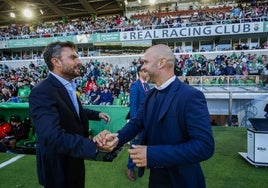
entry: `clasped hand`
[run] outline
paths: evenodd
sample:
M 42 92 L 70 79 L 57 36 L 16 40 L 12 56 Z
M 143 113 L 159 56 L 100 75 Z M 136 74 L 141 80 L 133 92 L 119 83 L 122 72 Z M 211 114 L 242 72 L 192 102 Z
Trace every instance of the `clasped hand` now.
M 97 145 L 98 148 L 106 151 L 109 152 L 113 151 L 118 144 L 119 140 L 117 136 L 119 135 L 116 133 L 112 133 L 106 130 L 104 130 L 94 137 L 93 140 Z M 146 167 L 147 165 L 147 146 L 141 145 L 132 145 L 132 149 L 128 149 L 128 151 L 130 155 L 130 157 L 136 165 L 138 167 Z
M 106 130 L 105 130 L 101 132 L 93 138 L 93 140 L 97 145 L 98 148 L 102 150 L 104 150 L 108 152 L 109 152 L 113 151 L 116 146 L 117 146 L 119 140 L 117 136 L 119 135 L 116 133 L 112 133 Z

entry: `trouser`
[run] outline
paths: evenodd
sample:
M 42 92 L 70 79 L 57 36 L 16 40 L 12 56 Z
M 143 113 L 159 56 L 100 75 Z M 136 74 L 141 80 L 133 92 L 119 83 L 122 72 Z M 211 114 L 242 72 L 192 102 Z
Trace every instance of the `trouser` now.
M 169 175 L 168 170 L 165 168 L 152 168 L 150 169 L 149 184 L 148 188 L 172 188 L 172 184 Z

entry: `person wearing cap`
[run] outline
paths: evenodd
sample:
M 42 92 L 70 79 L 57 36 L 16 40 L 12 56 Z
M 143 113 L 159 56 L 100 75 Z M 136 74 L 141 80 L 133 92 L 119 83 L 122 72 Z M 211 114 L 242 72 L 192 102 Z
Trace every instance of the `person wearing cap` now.
M 43 54 L 45 62 L 49 70 L 48 77 L 33 87 L 29 99 L 29 112 L 35 128 L 37 138 L 36 149 L 37 170 L 39 183 L 46 188 L 84 188 L 85 184 L 85 172 L 84 159 L 95 159 L 98 152 L 98 146 L 89 137 L 89 129 L 88 120 L 99 120 L 103 119 L 107 124 L 110 120 L 110 116 L 105 113 L 88 109 L 84 109 L 76 94 L 76 85 L 73 79 L 81 75 L 80 68 L 82 64 L 76 51 L 77 49 L 75 43 L 68 41 L 56 41 L 47 45 Z

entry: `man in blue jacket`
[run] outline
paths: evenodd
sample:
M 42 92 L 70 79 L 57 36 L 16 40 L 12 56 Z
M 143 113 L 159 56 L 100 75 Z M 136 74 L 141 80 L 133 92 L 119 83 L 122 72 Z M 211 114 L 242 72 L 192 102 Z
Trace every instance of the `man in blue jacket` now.
M 145 94 L 150 88 L 148 83 L 147 82 L 148 78 L 149 79 L 148 73 L 142 70 L 141 69 L 142 65 L 139 65 L 137 68 L 137 80 L 131 84 L 130 89 L 130 106 L 129 104 L 130 110 L 130 119 L 134 118 L 136 115 L 138 110 L 142 105 L 144 101 L 145 95 Z M 129 156 L 127 166 L 127 171 L 126 171 L 128 179 L 132 181 L 134 181 L 136 177 L 134 170 L 135 168 L 135 162 L 134 164 L 132 160 Z M 131 145 L 133 144 L 135 144 L 133 145 L 139 144 L 139 135 L 138 135 L 131 141 Z M 132 147 L 130 145 L 130 147 L 131 149 Z
M 125 143 L 132 139 L 140 132 L 142 132 L 141 139 L 141 145 L 132 145 L 133 149 L 128 150 L 130 156 L 137 167 L 140 167 L 139 171 L 141 176 L 145 166 L 150 169 L 149 184 L 149 188 L 205 188 L 205 179 L 199 162 L 209 159 L 214 154 L 214 143 L 207 104 L 203 93 L 189 85 L 182 82 L 174 75 L 174 66 L 175 58 L 172 52 L 168 46 L 161 44 L 150 47 L 144 54 L 144 63 L 141 69 L 149 73 L 150 81 L 157 86 L 150 90 L 146 95 L 143 107 L 139 109 L 137 115 L 126 124 L 122 129 L 118 131 L 118 137 L 112 138 L 108 131 L 103 131 L 93 139 L 102 147 L 115 140 L 113 148 L 116 144 L 118 149 Z

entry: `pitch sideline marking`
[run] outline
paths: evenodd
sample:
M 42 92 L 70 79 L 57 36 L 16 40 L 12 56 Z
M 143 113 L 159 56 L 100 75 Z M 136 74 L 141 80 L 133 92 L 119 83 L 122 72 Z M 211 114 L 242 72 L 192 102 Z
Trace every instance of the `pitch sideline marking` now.
M 12 158 L 7 161 L 4 162 L 0 164 L 0 169 L 12 163 L 25 156 L 24 154 L 21 154 L 17 156 Z

